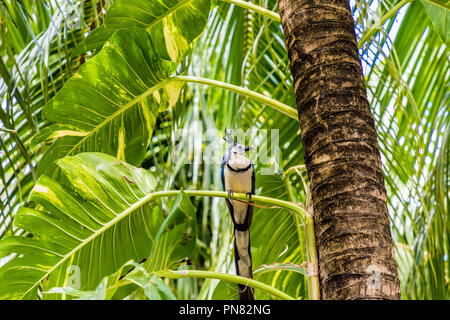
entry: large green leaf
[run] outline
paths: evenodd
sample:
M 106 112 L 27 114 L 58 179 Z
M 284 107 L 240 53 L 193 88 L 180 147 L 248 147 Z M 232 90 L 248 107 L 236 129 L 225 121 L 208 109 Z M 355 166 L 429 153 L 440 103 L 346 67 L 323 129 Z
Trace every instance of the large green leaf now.
M 47 151 L 38 165 L 38 174 L 43 174 L 53 167 L 54 161 L 65 156 L 89 151 L 102 152 L 113 155 L 132 164 L 140 164 L 144 156 L 155 124 L 157 113 L 172 106 L 176 101 L 183 84 L 170 78 L 178 65 L 160 58 L 153 52 L 152 41 L 147 33 L 140 29 L 118 30 L 107 42 L 100 53 L 82 66 L 79 71 L 56 95 L 44 108 L 44 117 L 49 120 L 76 128 L 76 130 L 65 130 Z
M 196 242 L 194 241 L 197 237 L 196 226 L 196 216 L 195 209 L 185 193 L 181 190 L 181 194 L 175 201 L 169 214 L 160 228 L 154 240 L 155 244 L 152 249 L 151 256 L 154 258 L 149 260 L 144 263 L 145 270 L 154 271 L 161 270 L 170 266 L 175 269 L 176 265 L 186 262 L 186 252 L 194 252 L 196 249 Z
M 48 294 L 57 293 L 77 298 L 81 300 L 110 300 L 114 295 L 119 288 L 118 283 L 122 277 L 124 270 L 128 269 L 137 265 L 136 263 L 131 260 L 121 266 L 117 271 L 110 275 L 105 277 L 95 289 L 89 291 L 76 289 L 70 286 L 64 287 L 55 287 L 43 292 L 43 294 Z
M 68 295 L 76 298 L 79 300 L 106 300 L 117 299 L 114 295 L 119 288 L 129 287 L 128 294 L 125 299 L 134 300 L 175 300 L 176 298 L 172 291 L 164 281 L 154 273 L 148 273 L 142 265 L 129 260 L 118 271 L 111 275 L 104 278 L 94 290 L 85 291 L 68 287 L 56 287 L 49 290 L 48 293 L 58 293 Z M 134 268 L 123 276 L 123 271 L 130 267 Z
M 448 47 L 450 39 L 450 2 L 447 0 L 422 0 L 422 3 L 425 8 L 425 10 L 432 22 L 433 26 L 443 41 Z
M 33 237 L 19 236 L 11 236 L 0 241 L 0 251 L 17 254 L 13 259 L 0 268 L 0 298 L 6 299 L 27 298 L 35 298 L 39 284 L 44 280 L 43 289 L 71 286 L 79 290 L 94 290 L 103 278 L 116 272 L 123 264 L 131 259 L 137 261 L 150 257 L 147 261 L 155 267 L 162 268 L 172 265 L 180 258 L 189 256 L 195 248 L 195 212 L 188 198 L 183 194 L 176 204 L 179 208 L 174 209 L 173 218 L 168 223 L 164 223 L 162 212 L 152 199 L 152 193 L 156 186 L 153 176 L 147 171 L 132 166 L 107 155 L 99 153 L 82 153 L 75 156 L 59 159 L 58 164 L 65 176 L 65 185 L 44 175 L 40 177 L 30 196 L 30 200 L 36 203 L 38 209 L 22 207 L 16 216 L 15 225 L 29 232 Z M 58 294 L 45 294 L 43 298 L 58 298 Z M 74 274 L 78 275 L 76 287 L 72 285 Z
M 167 1 L 145 0 L 116 0 L 108 11 L 103 25 L 92 32 L 87 38 L 84 50 L 91 51 L 96 51 L 100 50 L 107 39 L 117 30 L 131 28 L 143 28 L 149 33 L 155 45 L 154 49 L 160 56 L 173 61 L 181 61 L 186 53 L 191 47 L 192 42 L 199 36 L 205 25 L 208 19 L 210 4 L 210 0 L 171 0 Z

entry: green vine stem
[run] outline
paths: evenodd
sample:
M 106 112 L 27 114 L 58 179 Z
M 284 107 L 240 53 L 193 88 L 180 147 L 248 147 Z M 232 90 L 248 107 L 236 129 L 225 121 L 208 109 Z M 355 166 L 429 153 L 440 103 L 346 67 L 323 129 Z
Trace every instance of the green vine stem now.
M 279 14 L 275 12 L 260 6 L 256 5 L 252 3 L 241 0 L 220 0 L 223 2 L 229 3 L 238 6 L 251 10 L 260 14 L 268 17 L 276 21 L 280 22 L 280 18 Z
M 16 136 L 17 132 L 18 131 L 10 129 L 6 128 L 0 127 L 0 131 L 1 131 L 14 134 L 15 134 Z
M 293 192 L 292 187 L 289 180 L 290 175 L 294 172 L 296 171 L 289 169 L 284 172 L 283 171 L 282 177 L 288 196 L 290 202 L 295 202 L 295 198 Z M 294 219 L 296 226 L 298 238 L 299 243 L 302 244 L 304 243 L 302 236 L 301 226 L 300 223 L 298 215 L 294 215 Z M 309 291 L 309 286 L 307 282 L 308 288 Z M 303 220 L 303 225 L 305 225 L 304 222 Z
M 160 277 L 165 277 L 173 279 L 177 279 L 190 277 L 197 278 L 207 278 L 223 280 L 223 281 L 246 285 L 265 291 L 272 295 L 285 300 L 295 300 L 293 297 L 279 290 L 259 281 L 258 281 L 240 276 L 217 272 L 210 271 L 196 270 L 182 270 L 178 271 L 166 270 L 156 271 L 155 274 Z
M 310 300 L 320 300 L 320 291 L 318 275 L 318 270 L 317 253 L 315 243 L 314 220 L 312 216 L 307 212 L 303 221 L 304 222 L 306 239 L 306 252 L 308 265 L 307 268 L 307 279 L 308 293 Z M 291 185 L 289 182 L 289 176 L 296 172 L 300 174 L 297 170 L 304 170 L 306 169 L 305 165 L 299 165 L 290 168 L 283 173 L 283 179 L 290 201 L 295 203 L 295 201 Z M 299 242 L 301 243 L 299 222 L 298 221 L 298 217 L 295 217 L 295 220 L 299 237 Z M 309 191 L 305 185 L 305 191 L 308 196 Z
M 220 88 L 234 92 L 256 100 L 267 105 L 284 114 L 298 121 L 298 113 L 296 109 L 290 106 L 271 98 L 259 93 L 234 85 L 228 83 L 210 79 L 192 76 L 174 76 L 173 79 L 176 80 L 187 82 L 203 84 Z

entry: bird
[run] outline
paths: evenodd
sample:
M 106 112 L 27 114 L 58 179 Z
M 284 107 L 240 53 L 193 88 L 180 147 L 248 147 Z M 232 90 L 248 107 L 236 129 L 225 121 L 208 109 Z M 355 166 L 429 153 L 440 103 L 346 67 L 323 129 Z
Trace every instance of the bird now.
M 250 242 L 250 228 L 253 217 L 253 207 L 250 203 L 252 194 L 255 194 L 255 176 L 253 163 L 249 159 L 246 154 L 251 148 L 237 143 L 231 136 L 226 129 L 224 140 L 231 145 L 222 157 L 221 168 L 221 178 L 223 190 L 228 192 L 228 198 L 225 199 L 234 227 L 234 249 L 236 274 L 250 279 L 253 277 L 252 268 L 252 260 Z M 240 300 L 254 300 L 254 292 L 253 288 L 245 285 L 239 284 L 239 294 Z M 231 199 L 232 193 L 245 193 L 249 198 L 249 202 Z

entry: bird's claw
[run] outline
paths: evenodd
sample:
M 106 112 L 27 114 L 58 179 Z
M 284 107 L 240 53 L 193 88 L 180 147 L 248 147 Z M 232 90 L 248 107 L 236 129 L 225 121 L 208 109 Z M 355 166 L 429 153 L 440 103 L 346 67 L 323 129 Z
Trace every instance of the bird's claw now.
M 231 196 L 233 195 L 233 191 L 232 190 L 228 190 L 228 197 L 231 201 Z
M 249 199 L 249 201 L 251 201 L 252 195 L 252 193 L 248 192 L 247 191 L 246 195 Z

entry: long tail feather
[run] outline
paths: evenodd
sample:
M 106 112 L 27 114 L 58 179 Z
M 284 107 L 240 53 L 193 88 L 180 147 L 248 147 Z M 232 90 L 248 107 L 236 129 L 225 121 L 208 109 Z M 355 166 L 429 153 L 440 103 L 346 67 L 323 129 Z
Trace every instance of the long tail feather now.
M 235 223 L 234 232 L 235 238 L 234 242 L 235 260 L 236 273 L 241 276 L 246 277 L 251 279 L 253 277 L 252 270 L 252 262 L 250 246 L 250 233 L 248 228 L 243 230 L 238 226 Z M 247 286 L 239 284 L 239 292 L 240 300 L 254 300 L 254 292 L 252 287 Z
M 244 206 L 239 201 L 233 205 L 229 199 L 226 199 L 227 205 L 234 224 L 234 249 L 236 274 L 248 278 L 253 278 L 252 267 L 252 261 L 250 239 L 250 230 L 249 232 L 253 217 L 253 206 L 246 205 Z M 239 284 L 239 290 L 240 300 L 254 300 L 254 292 L 253 288 L 248 286 Z

